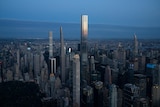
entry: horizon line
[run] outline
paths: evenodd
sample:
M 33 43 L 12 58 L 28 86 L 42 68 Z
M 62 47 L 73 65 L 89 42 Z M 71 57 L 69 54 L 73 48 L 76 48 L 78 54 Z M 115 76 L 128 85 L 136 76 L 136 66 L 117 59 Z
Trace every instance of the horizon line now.
M 20 21 L 31 22 L 35 22 L 48 23 L 59 23 L 72 24 L 80 24 L 80 22 L 60 22 L 56 21 L 58 22 L 44 20 L 28 20 L 22 19 L 8 18 L 0 18 L 0 20 L 4 20 L 13 21 Z M 132 25 L 122 25 L 114 24 L 100 23 L 88 23 L 91 25 L 106 25 L 113 26 L 126 27 L 140 27 L 149 28 L 151 27 L 154 28 L 152 27 L 159 28 L 160 26 L 146 26 L 136 25 L 138 26 Z

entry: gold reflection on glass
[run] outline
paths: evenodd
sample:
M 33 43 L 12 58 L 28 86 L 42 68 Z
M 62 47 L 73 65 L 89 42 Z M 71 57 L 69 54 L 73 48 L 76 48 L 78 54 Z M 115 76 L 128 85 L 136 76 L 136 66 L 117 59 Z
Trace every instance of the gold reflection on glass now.
M 82 15 L 81 24 L 82 29 L 81 27 L 82 30 L 82 35 L 87 36 L 88 34 L 88 15 Z

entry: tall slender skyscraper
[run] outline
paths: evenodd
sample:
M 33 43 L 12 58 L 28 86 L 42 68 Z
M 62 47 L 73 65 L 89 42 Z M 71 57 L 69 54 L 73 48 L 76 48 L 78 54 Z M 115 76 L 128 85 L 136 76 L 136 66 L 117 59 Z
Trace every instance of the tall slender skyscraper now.
M 65 84 L 65 58 L 64 45 L 64 41 L 63 36 L 62 27 L 60 27 L 60 35 L 61 49 L 61 58 L 60 56 L 61 60 L 60 58 L 61 64 L 61 76 L 62 84 Z
M 88 83 L 89 81 L 90 77 L 89 79 L 88 65 L 88 61 L 87 48 L 87 43 L 88 29 L 88 15 L 82 15 L 81 18 L 81 47 L 80 51 L 81 55 L 81 60 L 80 58 L 81 64 L 80 62 L 81 66 L 80 68 L 81 70 L 81 81 L 85 81 L 85 79 Z
M 78 105 L 78 107 L 80 107 L 80 65 L 79 56 L 77 53 L 75 56 L 74 54 L 73 60 L 73 107 L 74 107 L 74 105 Z
M 87 58 L 88 60 L 87 55 L 87 43 L 88 29 L 88 15 L 82 15 L 81 18 L 81 51 L 80 49 L 81 53 L 81 62 L 83 63 L 87 63 Z
M 138 41 L 136 35 L 134 33 L 134 56 L 138 55 Z
M 53 42 L 52 31 L 49 31 L 49 58 L 53 57 Z

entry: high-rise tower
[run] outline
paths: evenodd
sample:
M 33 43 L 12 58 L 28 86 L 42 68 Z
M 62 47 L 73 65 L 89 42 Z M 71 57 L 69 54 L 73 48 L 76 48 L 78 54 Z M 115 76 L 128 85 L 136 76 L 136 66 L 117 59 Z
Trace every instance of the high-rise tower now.
M 77 53 L 75 56 L 74 54 L 73 61 L 73 106 L 75 105 L 79 105 L 77 106 L 80 107 L 80 65 L 79 56 Z
M 81 68 L 81 80 L 82 82 L 81 87 L 83 85 L 83 81 L 87 81 L 87 83 L 90 81 L 88 69 L 88 62 L 87 47 L 87 43 L 88 29 L 88 15 L 82 15 L 81 18 L 81 49 L 80 50 L 81 56 L 80 63 L 81 61 L 80 65 L 81 64 L 80 70 Z
M 36 53 L 34 56 L 34 77 L 37 78 L 40 73 L 40 55 Z
M 52 31 L 49 31 L 49 58 L 53 57 L 53 42 Z
M 138 55 L 138 41 L 136 35 L 134 33 L 134 56 Z
M 62 27 L 60 27 L 60 35 L 61 49 L 61 55 L 60 59 L 61 63 L 61 76 L 62 84 L 65 84 L 65 56 L 64 45 L 64 41 L 63 36 Z
M 87 43 L 88 29 L 88 15 L 82 15 L 81 18 L 81 51 L 80 49 L 81 53 L 81 62 L 83 63 L 87 63 Z
M 117 107 L 117 102 L 118 104 L 117 99 L 117 89 L 116 85 L 112 84 L 111 83 L 110 90 L 110 94 L 109 92 L 110 96 L 110 107 Z
M 105 85 L 111 85 L 112 83 L 111 74 L 111 70 L 109 65 L 108 64 L 105 68 L 104 81 Z

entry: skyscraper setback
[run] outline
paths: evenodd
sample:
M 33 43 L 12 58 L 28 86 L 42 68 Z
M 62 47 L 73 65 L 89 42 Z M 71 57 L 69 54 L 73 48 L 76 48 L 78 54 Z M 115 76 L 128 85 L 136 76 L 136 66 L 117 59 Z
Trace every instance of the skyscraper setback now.
M 64 45 L 64 41 L 63 36 L 62 27 L 60 27 L 60 36 L 61 50 L 61 54 L 60 58 L 61 64 L 61 76 L 62 84 L 65 84 L 65 58 Z

